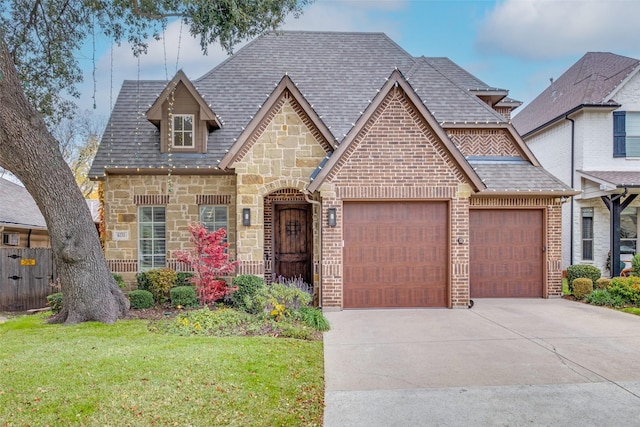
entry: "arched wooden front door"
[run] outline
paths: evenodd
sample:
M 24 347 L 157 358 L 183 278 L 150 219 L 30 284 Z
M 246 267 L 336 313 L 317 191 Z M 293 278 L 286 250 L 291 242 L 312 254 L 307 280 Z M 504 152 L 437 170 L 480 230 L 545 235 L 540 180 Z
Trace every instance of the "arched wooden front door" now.
M 313 252 L 312 215 L 311 205 L 307 203 L 287 204 L 276 204 L 274 206 L 274 218 L 273 237 L 274 271 L 276 279 L 280 276 L 287 278 L 302 276 L 305 282 L 311 284 L 313 280 L 312 268 Z

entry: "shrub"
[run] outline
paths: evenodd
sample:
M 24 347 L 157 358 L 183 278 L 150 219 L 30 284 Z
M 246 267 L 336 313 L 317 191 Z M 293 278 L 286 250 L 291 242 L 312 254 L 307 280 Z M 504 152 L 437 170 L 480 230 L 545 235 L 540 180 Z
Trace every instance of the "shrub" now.
M 228 243 L 224 242 L 227 231 L 223 228 L 210 232 L 201 224 L 189 225 L 190 241 L 193 247 L 190 251 L 176 251 L 177 260 L 190 266 L 193 271 L 192 281 L 196 288 L 199 300 L 202 305 L 206 305 L 215 302 L 235 289 L 228 287 L 226 281 L 219 278 L 233 272 L 238 263 L 237 261 L 230 261 L 227 251 Z
M 624 303 L 636 305 L 640 304 L 640 277 L 636 276 L 631 276 L 629 277 L 617 277 L 612 279 L 608 290 L 612 297 L 618 296 Z
M 309 326 L 319 331 L 324 332 L 329 330 L 330 326 L 328 320 L 324 316 L 321 310 L 313 307 L 301 307 L 297 312 L 297 314 L 304 323 Z
M 174 283 L 174 287 L 183 286 L 193 286 L 193 284 L 191 278 L 193 277 L 193 273 L 187 272 L 177 272 L 177 277 L 175 282 Z
M 595 289 L 592 293 L 585 297 L 585 302 L 593 305 L 602 306 L 610 306 L 612 298 L 609 292 L 605 289 Z
M 631 271 L 634 276 L 640 276 L 640 254 L 635 254 L 631 261 Z
M 588 295 L 593 291 L 593 281 L 589 278 L 575 278 L 572 284 L 573 290 L 573 295 L 578 299 L 582 299 Z
M 63 295 L 60 291 L 51 295 L 47 296 L 47 303 L 51 308 L 52 313 L 55 314 L 59 313 L 62 309 L 63 305 Z
M 198 305 L 197 295 L 194 286 L 178 286 L 170 289 L 170 296 L 171 306 L 174 307 L 182 306 L 183 307 L 197 307 Z
M 154 301 L 153 294 L 146 290 L 139 290 L 130 291 L 128 295 L 130 303 L 130 307 L 133 309 L 143 309 L 150 308 L 154 307 Z
M 585 265 L 579 264 L 577 265 L 572 265 L 567 268 L 567 278 L 569 286 L 569 290 L 573 293 L 573 281 L 578 278 L 588 278 L 592 280 L 592 285 L 595 284 L 596 280 L 601 277 L 601 271 L 597 267 L 590 265 Z
M 290 278 L 286 278 L 280 275 L 277 279 L 277 283 L 285 285 L 289 287 L 295 287 L 310 294 L 313 297 L 313 285 L 305 282 L 304 281 L 301 275 L 299 276 Z
M 112 273 L 112 275 L 116 283 L 120 289 L 125 289 L 127 286 L 126 282 L 124 280 L 121 275 L 114 273 Z
M 256 301 L 256 297 L 265 287 L 265 281 L 260 277 L 252 275 L 239 275 L 234 278 L 232 283 L 237 289 L 231 294 L 229 299 L 231 306 L 239 310 L 252 314 L 258 314 L 262 309 L 258 301 Z
M 256 299 L 263 311 L 270 315 L 273 319 L 281 320 L 285 317 L 290 316 L 292 309 L 296 310 L 303 306 L 307 306 L 311 302 L 312 298 L 308 293 L 296 287 L 292 287 L 279 283 L 274 283 L 269 286 L 265 286 L 256 297 Z
M 611 278 L 602 277 L 598 279 L 597 279 L 595 283 L 595 288 L 599 290 L 606 289 L 610 286 L 611 282 Z
M 149 277 L 148 276 L 147 272 L 141 272 L 136 275 L 136 279 L 137 287 L 140 290 L 145 290 L 149 291 L 151 288 L 151 282 Z
M 173 287 L 177 277 L 176 271 L 168 268 L 161 268 L 147 271 L 146 275 L 148 279 L 148 284 L 149 288 L 147 290 L 153 294 L 154 300 L 161 304 L 163 304 L 169 300 L 169 290 Z

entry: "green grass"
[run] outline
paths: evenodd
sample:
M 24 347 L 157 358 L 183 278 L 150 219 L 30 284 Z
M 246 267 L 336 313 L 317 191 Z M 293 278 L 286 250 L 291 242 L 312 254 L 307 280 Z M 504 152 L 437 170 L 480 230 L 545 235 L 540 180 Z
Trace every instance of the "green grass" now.
M 570 295 L 569 289 L 568 286 L 568 280 L 565 278 L 563 278 L 562 281 L 562 289 L 563 295 Z
M 23 316 L 10 319 L 0 327 L 0 426 L 50 425 L 107 426 L 173 425 L 188 426 L 228 425 L 233 426 L 294 425 L 321 425 L 323 416 L 323 367 L 322 342 L 260 337 L 232 337 L 228 338 L 164 335 L 149 332 L 145 320 L 120 321 L 113 325 L 86 323 L 73 326 L 47 325 L 43 316 Z
M 621 310 L 623 312 L 632 314 L 640 316 L 640 308 L 634 307 L 628 307 Z

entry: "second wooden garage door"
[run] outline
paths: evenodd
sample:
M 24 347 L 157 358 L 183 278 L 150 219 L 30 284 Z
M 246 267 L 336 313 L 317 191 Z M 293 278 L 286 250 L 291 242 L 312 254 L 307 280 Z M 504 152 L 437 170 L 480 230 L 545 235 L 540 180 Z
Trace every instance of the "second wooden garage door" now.
M 345 308 L 421 307 L 446 307 L 448 303 L 448 206 L 446 202 L 344 202 L 343 296 Z
M 542 297 L 544 284 L 543 275 L 543 210 L 505 210 L 478 209 L 470 211 L 470 298 Z

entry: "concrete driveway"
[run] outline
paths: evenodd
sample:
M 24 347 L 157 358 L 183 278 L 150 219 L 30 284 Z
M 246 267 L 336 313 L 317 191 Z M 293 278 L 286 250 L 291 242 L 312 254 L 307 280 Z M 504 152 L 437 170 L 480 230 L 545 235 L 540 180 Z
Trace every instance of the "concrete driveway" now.
M 508 426 L 531 425 L 583 426 L 640 425 L 640 317 L 561 299 L 479 299 L 473 309 L 377 310 L 354 310 L 324 313 L 333 327 L 324 337 L 325 377 L 325 426 Z

